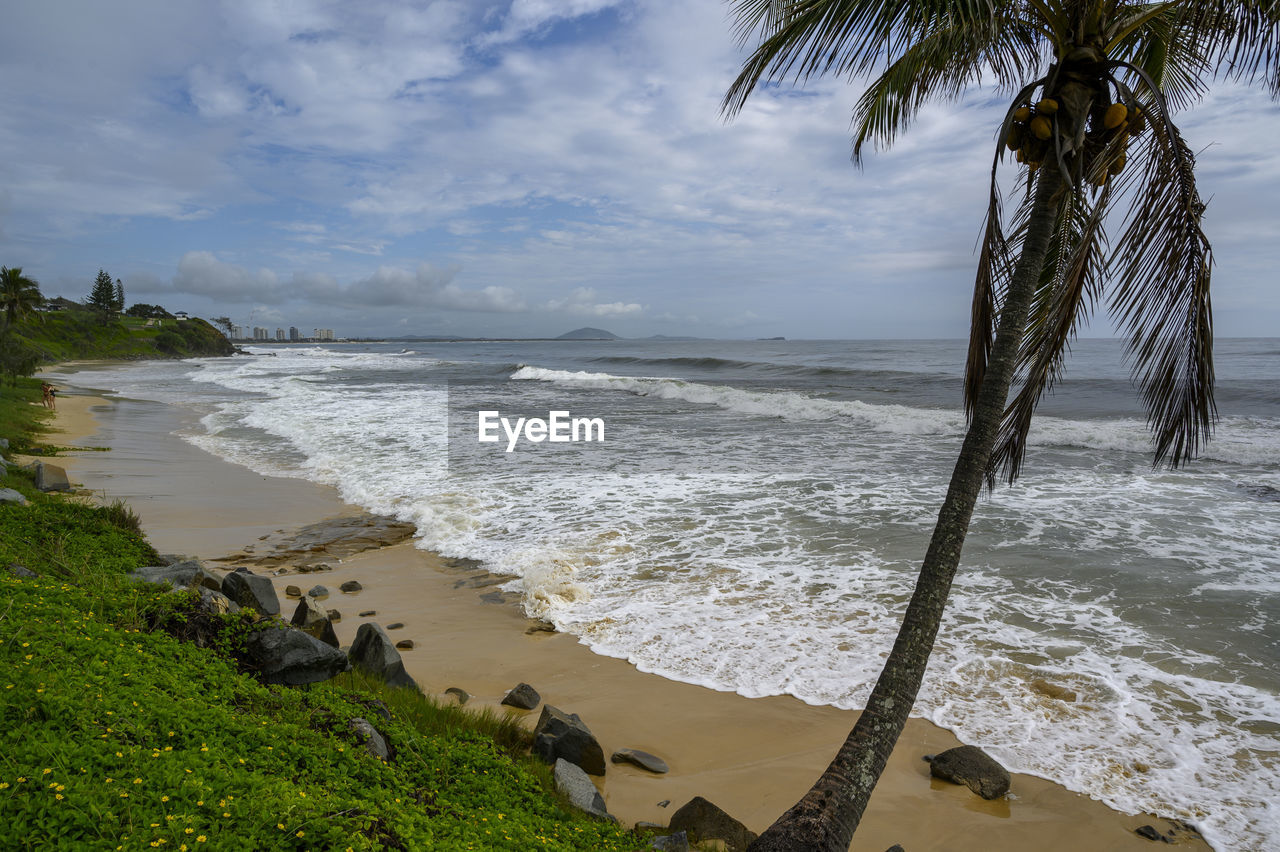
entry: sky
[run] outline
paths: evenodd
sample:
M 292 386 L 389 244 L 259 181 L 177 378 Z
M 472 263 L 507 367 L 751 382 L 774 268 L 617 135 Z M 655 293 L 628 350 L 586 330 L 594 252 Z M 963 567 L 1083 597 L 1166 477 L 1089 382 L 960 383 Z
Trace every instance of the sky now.
M 440 0 L 436 2 L 175 2 L 9 0 L 0 32 L 0 262 L 37 278 L 45 295 L 85 299 L 100 268 L 123 280 L 128 300 L 265 327 L 332 328 L 338 336 L 553 336 L 586 324 L 632 338 L 657 334 L 731 338 L 948 338 L 964 337 L 995 136 L 1008 96 L 979 86 L 956 104 L 929 107 L 891 150 L 869 154 L 860 170 L 850 162 L 850 114 L 861 84 L 835 78 L 761 91 L 730 123 L 720 113 L 720 101 L 747 53 L 734 39 L 729 5 L 713 0 Z M 1176 117 L 1198 160 L 1198 178 L 1215 255 L 1214 312 L 1218 336 L 1280 336 L 1280 298 L 1274 285 L 1280 228 L 1280 113 L 1261 87 L 1218 81 L 1198 106 Z M 1110 334 L 1104 311 L 1083 334 Z

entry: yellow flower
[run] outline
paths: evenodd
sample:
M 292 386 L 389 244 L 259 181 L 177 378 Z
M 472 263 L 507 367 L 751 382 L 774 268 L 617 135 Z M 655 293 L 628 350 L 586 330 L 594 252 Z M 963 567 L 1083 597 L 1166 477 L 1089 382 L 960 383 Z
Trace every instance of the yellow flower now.
M 64 796 L 60 793 L 59 793 L 57 794 L 56 795 L 56 799 L 59 800 L 63 800 Z
M 142 779 L 140 778 L 136 778 L 132 781 L 135 785 L 140 784 L 142 783 Z
M 200 835 L 196 838 L 198 843 L 199 842 L 205 842 L 207 838 L 206 837 L 205 835 Z
M 277 826 L 278 829 L 282 830 L 286 829 L 283 823 L 278 823 Z
M 190 834 L 194 833 L 194 829 L 190 827 L 187 827 L 184 831 L 184 833 L 189 834 Z
M 164 802 L 168 802 L 170 797 L 166 795 L 165 795 L 161 797 L 161 801 Z
M 49 768 L 46 768 L 42 770 L 42 775 L 47 775 L 51 773 L 53 769 Z
M 300 838 L 304 836 L 305 832 L 302 830 L 298 830 L 295 835 L 295 836 Z
M 8 782 L 0 782 L 0 790 L 5 789 L 6 789 L 10 786 Z

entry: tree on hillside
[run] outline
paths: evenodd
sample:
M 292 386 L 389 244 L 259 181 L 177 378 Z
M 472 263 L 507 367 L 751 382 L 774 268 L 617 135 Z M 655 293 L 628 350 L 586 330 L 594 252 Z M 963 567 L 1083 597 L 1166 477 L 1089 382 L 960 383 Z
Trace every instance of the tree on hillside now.
M 233 334 L 234 326 L 231 319 L 226 316 L 213 318 L 212 324 L 217 328 L 223 332 L 226 337 L 231 338 Z
M 43 301 L 38 282 L 24 275 L 21 268 L 0 267 L 0 308 L 4 320 L 3 333 L 7 333 L 11 326 L 33 312 Z
M 114 313 L 123 313 L 125 309 L 125 296 L 124 287 L 121 279 L 117 278 L 114 285 L 113 292 L 112 308 Z
M 829 73 L 871 80 L 854 108 L 854 160 L 868 141 L 885 148 L 908 128 L 919 107 L 931 100 L 955 101 L 986 75 L 1011 97 L 998 133 L 974 296 L 964 396 L 969 425 L 915 588 L 891 653 L 855 727 L 815 786 L 752 845 L 752 850 L 845 850 L 916 698 L 936 636 L 976 500 L 983 486 L 1019 475 L 1030 422 L 1038 401 L 1062 374 L 1067 347 L 1094 304 L 1108 295 L 1109 311 L 1128 338 L 1127 350 L 1153 433 L 1156 462 L 1175 466 L 1187 461 L 1210 436 L 1214 420 L 1209 244 L 1199 225 L 1205 207 L 1196 189 L 1193 156 L 1171 118 L 1171 111 L 1195 102 L 1215 75 L 1245 81 L 1264 76 L 1273 96 L 1280 93 L 1280 11 L 1276 0 L 1175 0 L 1159 4 L 1111 0 L 1032 0 L 998 3 L 964 0 L 734 0 L 739 37 L 759 42 L 725 97 L 723 110 L 735 115 L 760 83 L 800 82 Z M 996 167 L 1016 150 L 1020 191 L 1010 213 L 1003 207 Z M 1117 231 L 1107 232 L 1111 208 L 1121 215 Z
M 115 286 L 110 275 L 104 270 L 100 269 L 97 275 L 92 289 L 86 304 L 96 312 L 104 323 L 108 321 L 113 314 L 116 298 Z
M 173 315 L 161 306 L 143 303 L 136 303 L 129 307 L 125 314 L 130 317 L 164 319 L 174 319 Z

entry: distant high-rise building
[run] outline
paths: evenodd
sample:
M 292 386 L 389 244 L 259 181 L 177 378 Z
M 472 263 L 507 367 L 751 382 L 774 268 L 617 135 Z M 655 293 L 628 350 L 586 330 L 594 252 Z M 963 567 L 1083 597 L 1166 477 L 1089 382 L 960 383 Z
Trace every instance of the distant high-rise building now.
M 296 327 L 289 327 L 289 340 L 295 342 L 301 340 L 300 330 Z
M 244 334 L 244 327 L 236 325 L 232 327 L 232 332 L 231 337 L 234 339 L 243 339 L 245 335 Z
M 253 327 L 253 340 L 269 340 L 269 329 L 262 327 Z
M 278 327 L 275 331 L 275 339 L 278 341 L 282 341 L 286 340 L 285 331 L 283 328 Z
M 332 329 L 316 328 L 318 329 L 313 329 L 313 338 L 319 340 L 327 340 L 332 341 L 334 338 L 334 333 Z

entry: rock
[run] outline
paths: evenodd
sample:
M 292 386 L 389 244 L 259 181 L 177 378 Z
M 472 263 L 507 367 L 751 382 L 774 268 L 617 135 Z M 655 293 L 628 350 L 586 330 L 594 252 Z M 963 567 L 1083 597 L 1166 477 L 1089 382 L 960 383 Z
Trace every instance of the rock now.
M 208 588 L 201 586 L 197 588 L 201 598 L 201 606 L 204 611 L 213 614 L 223 614 L 237 612 L 241 609 L 239 605 L 229 599 L 226 595 Z
M 10 441 L 6 438 L 0 438 L 0 450 L 7 450 L 10 446 Z
M 188 559 L 163 565 L 138 567 L 133 570 L 133 578 L 139 581 L 157 584 L 166 583 L 177 589 L 199 586 L 215 591 L 221 591 L 221 583 L 217 577 L 206 569 L 199 559 Z
M 994 799 L 1004 796 L 1010 789 L 1010 776 L 1007 770 L 978 747 L 965 745 L 945 751 L 935 756 L 931 762 L 930 771 L 932 776 L 967 786 L 974 792 L 986 799 Z
M 388 706 L 381 699 L 371 698 L 357 699 L 360 703 L 385 720 L 392 720 L 392 714 Z
M 416 682 L 406 673 L 401 656 L 381 626 L 372 622 L 366 622 L 360 626 L 349 653 L 353 665 L 393 686 L 400 686 L 418 689 Z
M 296 585 L 290 584 L 285 587 L 285 595 L 292 598 L 300 598 L 302 594 L 300 587 Z
M 344 582 L 340 585 L 340 591 L 348 593 L 352 593 L 361 591 L 363 587 L 358 581 L 352 580 Z
M 1163 841 L 1164 838 L 1156 828 L 1150 825 L 1144 825 L 1134 830 L 1134 833 L 1146 839 L 1153 841 Z
M 452 695 L 456 697 L 459 705 L 465 705 L 469 700 L 471 696 L 463 689 L 455 687 L 451 687 L 446 689 L 444 694 L 448 695 Z
M 395 630 L 402 629 L 405 625 L 401 622 L 394 622 L 386 625 L 386 630 Z
M 238 568 L 223 579 L 221 591 L 229 598 L 241 606 L 251 608 L 264 615 L 278 615 L 280 611 L 280 604 L 273 585 L 269 578 L 252 574 L 246 569 Z
M 15 503 L 19 505 L 26 505 L 27 501 L 26 497 L 15 489 L 5 488 L 0 488 L 0 503 Z
M 317 584 L 306 593 L 313 598 L 320 599 L 327 598 L 329 595 L 329 591 L 325 586 Z
M 323 606 L 309 598 L 300 599 L 290 622 L 294 626 L 330 646 L 336 648 L 340 645 L 327 612 Z
M 400 650 L 412 650 L 415 646 L 414 640 L 406 639 L 395 642 L 395 647 Z
M 246 561 L 267 569 L 289 564 L 302 573 L 331 570 L 328 561 L 339 561 L 360 552 L 398 543 L 412 536 L 416 530 L 415 525 L 372 514 L 363 514 L 326 520 L 305 526 L 295 531 L 277 531 L 260 540 L 258 545 L 230 558 L 235 561 Z
M 391 752 L 384 736 L 379 732 L 366 720 L 362 718 L 355 718 L 349 721 L 349 729 L 355 734 L 357 739 L 365 748 L 369 754 L 386 762 L 390 762 Z
M 377 615 L 376 610 L 366 610 L 358 613 L 358 617 L 372 617 Z
M 344 653 L 299 630 L 284 626 L 270 626 L 264 629 L 256 629 L 249 632 L 244 639 L 247 660 L 259 673 L 258 677 L 265 683 L 296 685 L 318 682 L 329 679 L 348 669 L 348 658 Z
M 336 609 L 329 609 L 328 614 L 330 619 L 332 623 L 337 623 L 342 620 L 342 615 L 340 611 Z
M 661 758 L 641 750 L 626 748 L 614 752 L 611 756 L 611 763 L 628 763 L 657 774 L 664 774 L 669 772 L 669 766 Z
M 699 796 L 694 798 L 672 814 L 669 827 L 673 831 L 685 831 L 695 844 L 716 839 L 724 842 L 730 852 L 742 852 L 756 839 L 757 835 L 709 801 Z
M 17 563 L 10 563 L 7 567 L 7 571 L 13 575 L 22 578 L 34 578 L 39 575 L 24 566 Z
M 68 492 L 72 489 L 64 468 L 58 466 L 38 461 L 35 466 L 35 487 L 44 492 Z
M 501 702 L 502 705 L 510 706 L 525 710 L 531 710 L 537 707 L 541 701 L 539 693 L 530 685 L 522 682 L 508 692 Z
M 557 790 L 567 797 L 573 806 L 595 817 L 613 820 L 612 816 L 608 814 L 604 799 L 586 773 L 579 767 L 561 758 L 556 760 L 553 773 Z
M 556 628 L 551 622 L 544 620 L 536 620 L 525 630 L 525 634 L 528 635 L 543 633 L 553 634 L 557 632 Z
M 566 714 L 551 705 L 545 705 L 535 728 L 533 752 L 549 764 L 554 764 L 556 760 L 562 758 L 580 767 L 589 774 L 600 776 L 605 775 L 605 763 L 602 749 L 595 737 L 576 714 Z
M 654 838 L 651 842 L 651 848 L 668 852 L 689 852 L 690 848 L 687 831 L 680 831 L 674 834 Z
M 899 844 L 895 844 L 888 848 L 885 852 L 905 852 L 905 849 Z

